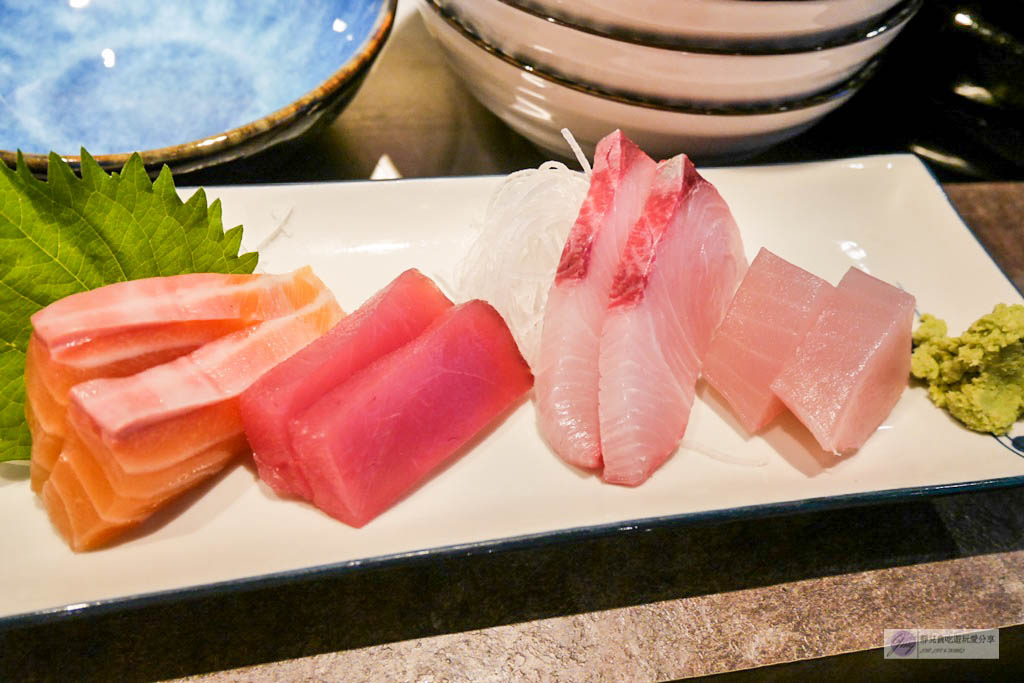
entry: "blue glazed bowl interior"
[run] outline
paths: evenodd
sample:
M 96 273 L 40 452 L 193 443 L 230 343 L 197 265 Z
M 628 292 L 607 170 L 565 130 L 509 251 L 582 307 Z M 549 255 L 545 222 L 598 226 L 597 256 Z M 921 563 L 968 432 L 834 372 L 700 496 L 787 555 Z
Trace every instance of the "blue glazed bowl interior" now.
M 351 0 L 242 1 L 238 0 L 63 0 L 0 0 L 0 148 L 44 155 L 50 151 L 76 156 L 83 145 L 92 155 L 124 153 L 160 148 L 209 137 L 261 118 L 285 106 L 319 86 L 357 52 L 372 32 L 382 3 Z

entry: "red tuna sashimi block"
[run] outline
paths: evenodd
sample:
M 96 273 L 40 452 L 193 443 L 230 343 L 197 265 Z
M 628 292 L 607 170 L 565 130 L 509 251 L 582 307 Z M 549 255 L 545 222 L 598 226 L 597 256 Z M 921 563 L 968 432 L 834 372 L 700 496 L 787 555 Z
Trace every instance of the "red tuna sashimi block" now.
M 283 275 L 239 275 L 204 273 L 152 278 L 122 282 L 65 297 L 32 315 L 33 330 L 26 354 L 26 416 L 32 435 L 31 478 L 33 490 L 39 492 L 59 454 L 65 431 L 65 416 L 71 387 L 89 379 L 127 376 L 184 355 L 208 342 L 264 320 L 291 313 L 316 298 L 325 287 L 308 267 Z
M 403 273 L 323 336 L 267 373 L 240 396 L 240 409 L 243 422 L 261 478 L 280 494 L 293 494 L 308 499 L 313 495 L 312 489 L 293 464 L 294 457 L 288 435 L 288 423 L 334 387 L 348 380 L 351 375 L 417 337 L 435 319 L 453 305 L 431 280 L 414 268 Z
M 828 294 L 821 312 L 771 386 L 777 395 L 813 434 L 823 449 L 839 454 L 859 449 L 889 414 L 908 384 L 914 299 L 906 292 L 852 267 L 834 290 Z
M 145 520 L 168 501 L 219 472 L 233 457 L 247 450 L 238 405 L 238 396 L 260 376 L 334 326 L 342 314 L 332 294 L 322 284 L 318 296 L 295 312 L 244 328 L 206 344 L 187 355 L 126 377 L 93 379 L 73 386 L 70 393 L 65 444 L 40 494 L 53 522 L 75 551 L 86 550 L 105 544 Z
M 545 309 L 535 387 L 538 423 L 541 434 L 558 455 L 571 465 L 597 469 L 601 464 L 598 407 L 598 362 L 600 334 L 612 281 L 629 231 L 639 216 L 656 169 L 656 163 L 618 130 L 598 142 L 589 190 L 565 245 Z
M 614 484 L 637 485 L 646 480 L 674 451 L 686 430 L 702 360 L 711 338 L 747 268 L 740 233 L 726 203 L 712 185 L 701 177 L 690 160 L 681 155 L 660 163 L 641 218 L 632 228 L 612 287 L 600 343 L 599 366 L 599 409 L 601 442 L 604 464 L 603 479 Z
M 783 365 L 818 316 L 832 287 L 828 282 L 762 248 L 752 262 L 727 311 L 724 320 L 715 333 L 702 366 L 702 375 L 729 403 L 743 426 L 751 433 L 758 431 L 786 408 L 770 387 Z
M 502 317 L 488 304 L 477 299 L 448 309 L 416 339 L 385 356 L 331 391 L 289 424 L 296 461 L 313 490 L 312 502 L 330 515 L 359 528 L 392 505 L 525 394 L 532 385 L 533 377 Z

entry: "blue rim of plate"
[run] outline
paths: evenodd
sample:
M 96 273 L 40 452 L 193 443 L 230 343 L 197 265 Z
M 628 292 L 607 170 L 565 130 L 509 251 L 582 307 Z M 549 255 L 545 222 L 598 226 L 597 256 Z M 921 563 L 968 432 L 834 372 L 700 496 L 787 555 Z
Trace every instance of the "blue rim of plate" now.
M 422 4 L 434 12 L 442 21 L 475 46 L 490 55 L 522 71 L 565 88 L 588 95 L 632 106 L 684 114 L 711 116 L 745 116 L 778 114 L 812 108 L 850 96 L 862 87 L 877 71 L 881 62 L 881 53 L 875 56 L 851 76 L 843 81 L 824 90 L 809 95 L 787 100 L 760 101 L 740 104 L 714 104 L 644 97 L 626 92 L 611 90 L 584 83 L 541 68 L 508 54 L 484 40 L 447 10 L 439 5 L 439 0 L 422 0 Z
M 560 26 L 618 41 L 649 47 L 688 52 L 709 54 L 757 56 L 791 54 L 832 49 L 875 38 L 904 24 L 920 9 L 924 0 L 905 0 L 884 11 L 856 23 L 819 33 L 812 33 L 789 37 L 763 38 L 702 38 L 695 36 L 674 36 L 614 26 L 602 27 L 583 24 L 568 13 L 553 13 L 527 0 L 496 0 L 506 5 Z
M 398 0 L 383 0 L 374 24 L 353 56 L 318 86 L 291 103 L 256 120 L 216 134 L 166 147 L 120 153 L 94 155 L 95 160 L 106 170 L 119 170 L 137 151 L 147 169 L 154 170 L 165 164 L 174 172 L 187 172 L 253 154 L 299 134 L 288 136 L 277 135 L 280 131 L 297 125 L 305 117 L 320 117 L 332 110 L 332 105 L 354 87 L 358 87 L 380 52 L 394 24 Z M 0 150 L 0 163 L 5 163 L 13 169 L 21 158 L 35 175 L 46 176 L 49 154 L 24 154 L 19 150 Z M 75 170 L 80 166 L 81 157 L 76 155 L 60 155 Z
M 542 547 L 603 537 L 642 532 L 662 527 L 720 523 L 826 511 L 876 504 L 904 502 L 917 499 L 1024 486 L 1024 475 L 992 479 L 893 489 L 804 499 L 622 521 L 505 538 L 450 545 L 359 559 L 182 588 L 66 605 L 0 618 L 0 633 L 57 622 L 72 618 L 87 618 L 170 603 L 185 599 L 195 599 L 292 585 L 327 577 L 338 578 L 362 570 L 366 571 L 436 560 Z

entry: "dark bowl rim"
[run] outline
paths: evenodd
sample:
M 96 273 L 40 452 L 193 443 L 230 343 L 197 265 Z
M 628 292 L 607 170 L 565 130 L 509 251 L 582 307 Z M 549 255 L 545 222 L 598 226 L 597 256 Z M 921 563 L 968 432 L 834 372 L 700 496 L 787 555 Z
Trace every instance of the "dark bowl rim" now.
M 557 85 L 585 94 L 627 105 L 682 114 L 714 116 L 746 116 L 779 114 L 816 107 L 851 95 L 862 87 L 876 72 L 881 60 L 880 53 L 868 61 L 852 75 L 839 83 L 818 92 L 792 99 L 736 104 L 701 104 L 679 100 L 669 100 L 637 96 L 633 94 L 609 90 L 577 81 L 537 67 L 505 53 L 483 40 L 437 4 L 437 0 L 422 0 L 422 4 L 430 9 L 445 23 L 473 45 L 488 54 L 522 71 Z
M 378 0 L 380 7 L 376 20 L 356 53 L 319 85 L 292 102 L 262 117 L 228 130 L 174 145 L 146 150 L 93 155 L 94 159 L 105 169 L 119 169 L 137 152 L 147 168 L 164 165 L 176 165 L 196 159 L 214 158 L 218 152 L 230 149 L 269 132 L 319 106 L 348 85 L 373 62 L 383 45 L 395 22 L 397 0 Z M 48 167 L 49 155 L 0 149 L 0 162 L 14 168 L 20 155 L 33 173 L 45 173 Z M 65 162 L 76 168 L 82 163 L 80 155 L 59 155 Z M 209 164 L 200 164 L 189 169 L 199 168 Z
M 616 41 L 641 46 L 684 52 L 738 56 L 764 56 L 806 53 L 834 49 L 877 38 L 884 33 L 899 28 L 915 15 L 925 0 L 902 0 L 883 12 L 843 27 L 787 37 L 745 38 L 703 38 L 689 35 L 670 35 L 616 26 L 591 26 L 572 18 L 568 13 L 555 14 L 535 6 L 528 0 L 493 0 L 561 27 Z M 764 0 L 739 0 L 760 2 Z

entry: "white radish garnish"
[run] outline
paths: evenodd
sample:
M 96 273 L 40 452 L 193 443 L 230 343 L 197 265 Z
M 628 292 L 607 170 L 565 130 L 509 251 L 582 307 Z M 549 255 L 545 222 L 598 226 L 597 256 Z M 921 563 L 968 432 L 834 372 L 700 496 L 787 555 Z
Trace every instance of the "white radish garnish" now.
M 536 361 L 546 300 L 567 237 L 589 187 L 589 175 L 568 168 L 563 163 L 548 161 L 538 168 L 515 172 L 506 178 L 492 196 L 483 217 L 474 224 L 476 235 L 455 277 L 455 294 L 460 299 L 481 298 L 493 305 L 506 321 L 525 359 L 533 368 Z

